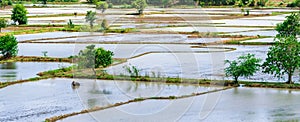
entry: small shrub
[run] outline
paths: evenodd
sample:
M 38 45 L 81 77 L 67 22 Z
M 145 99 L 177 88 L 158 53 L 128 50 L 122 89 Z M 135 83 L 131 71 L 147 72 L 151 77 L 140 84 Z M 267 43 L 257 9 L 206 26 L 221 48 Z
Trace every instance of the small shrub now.
M 108 8 L 113 8 L 113 4 L 111 3 L 109 3 L 108 6 Z

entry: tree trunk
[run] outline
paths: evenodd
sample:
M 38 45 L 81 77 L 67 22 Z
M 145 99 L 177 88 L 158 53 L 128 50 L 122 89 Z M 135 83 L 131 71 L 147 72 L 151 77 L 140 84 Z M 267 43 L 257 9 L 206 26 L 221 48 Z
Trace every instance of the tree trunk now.
M 292 73 L 288 73 L 288 79 L 287 83 L 289 84 L 293 84 L 292 79 Z
M 0 28 L 0 34 L 2 32 L 2 28 Z
M 234 78 L 234 84 L 238 84 L 238 77 L 236 75 Z
M 95 76 L 96 76 L 96 73 L 95 68 L 92 68 L 93 71 Z
M 91 29 L 93 29 L 93 23 L 91 21 L 90 24 Z

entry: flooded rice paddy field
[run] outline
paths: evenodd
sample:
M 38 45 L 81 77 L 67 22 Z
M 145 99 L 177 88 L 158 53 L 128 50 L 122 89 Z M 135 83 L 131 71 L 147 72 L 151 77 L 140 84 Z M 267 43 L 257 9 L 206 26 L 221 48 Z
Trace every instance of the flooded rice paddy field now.
M 9 62 L 7 63 L 0 63 L 0 82 L 14 81 L 27 79 L 30 78 L 37 77 L 37 73 L 45 71 L 52 70 L 56 69 L 70 66 L 72 64 L 67 63 L 49 62 Z
M 41 80 L 37 82 L 31 82 L 19 84 L 7 87 L 4 89 L 0 89 L 0 121 L 10 122 L 11 121 L 43 121 L 45 118 L 77 111 L 81 111 L 82 109 L 91 108 L 97 106 L 103 106 L 120 102 L 125 102 L 132 99 L 142 97 L 169 96 L 174 96 L 195 93 L 204 92 L 216 89 L 219 87 L 209 87 L 193 85 L 181 85 L 158 83 L 135 82 L 129 81 L 113 81 L 86 79 L 63 79 L 57 78 L 55 79 Z M 71 87 L 71 82 L 74 80 L 81 83 L 80 87 L 76 88 Z
M 270 89 L 262 88 L 235 88 L 227 90 L 198 96 L 197 97 L 173 100 L 150 100 L 139 102 L 131 103 L 121 106 L 100 111 L 74 116 L 61 120 L 65 122 L 74 121 L 92 121 L 141 121 L 145 120 L 153 121 L 157 120 L 178 121 L 186 122 L 187 121 L 195 122 L 200 121 L 299 121 L 300 114 L 299 107 L 299 98 L 300 92 L 296 90 Z M 111 119 L 106 117 L 111 115 L 115 115 Z
M 240 15 L 242 10 L 238 8 L 213 8 L 177 9 L 150 8 L 145 11 L 147 13 L 142 19 L 133 15 L 124 15 L 136 11 L 132 9 L 108 9 L 99 21 L 103 18 L 107 19 L 111 28 L 136 28 L 142 33 L 110 34 L 82 32 L 51 32 L 35 34 L 15 35 L 19 42 L 19 56 L 43 56 L 42 52 L 47 51 L 48 57 L 68 57 L 76 54 L 86 46 L 92 44 L 114 52 L 114 58 L 128 58 L 127 62 L 106 69 L 109 74 L 126 74 L 123 65 L 135 66 L 140 69 L 142 75 L 152 75 L 164 77 L 173 77 L 227 80 L 224 76 L 224 60 L 233 60 L 242 54 L 251 53 L 264 60 L 270 45 L 257 46 L 245 45 L 225 45 L 221 44 L 202 46 L 198 44 L 225 41 L 231 38 L 188 38 L 189 35 L 179 34 L 181 32 L 186 32 L 220 33 L 230 35 L 257 36 L 267 36 L 269 37 L 242 41 L 246 42 L 273 42 L 273 38 L 278 33 L 272 28 L 285 19 L 286 14 L 271 16 L 272 12 L 290 12 L 299 10 L 285 9 L 265 9 L 261 10 L 251 9 L 249 13 L 260 17 L 229 18 L 231 14 Z M 182 121 L 299 121 L 300 113 L 298 104 L 300 92 L 296 90 L 261 88 L 249 88 L 239 87 L 226 90 L 188 98 L 172 100 L 148 100 L 140 102 L 135 102 L 112 108 L 71 117 L 61 120 L 66 122 L 93 121 L 155 121 L 159 120 Z M 79 111 L 97 106 L 105 106 L 142 97 L 162 97 L 186 95 L 200 93 L 222 88 L 220 87 L 179 84 L 170 84 L 150 82 L 114 81 L 87 79 L 70 79 L 56 78 L 13 85 L 0 89 L 0 121 L 43 121 L 47 118 Z M 51 4 L 52 8 L 28 8 L 29 16 L 35 16 L 40 15 L 45 16 L 36 18 L 29 17 L 29 24 L 66 24 L 70 18 L 76 24 L 86 24 L 83 16 L 69 16 L 47 17 L 47 15 L 68 14 L 78 13 L 83 15 L 89 10 L 94 10 L 93 6 L 69 5 L 62 7 Z M 68 63 L 58 63 L 16 62 L 0 64 L 0 81 L 13 81 L 35 77 L 38 72 L 55 69 L 72 65 Z M 241 80 L 266 82 L 285 81 L 269 75 L 258 72 L 253 77 L 241 78 Z M 10 17 L 11 9 L 0 10 L 0 17 Z M 80 87 L 72 88 L 70 83 L 74 80 L 80 83 Z M 298 84 L 300 79 L 297 71 L 293 78 Z

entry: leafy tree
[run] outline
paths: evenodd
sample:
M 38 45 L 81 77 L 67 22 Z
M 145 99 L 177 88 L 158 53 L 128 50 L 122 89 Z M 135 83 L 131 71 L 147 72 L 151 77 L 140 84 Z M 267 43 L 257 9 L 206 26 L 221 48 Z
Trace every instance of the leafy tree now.
M 136 8 L 139 14 L 143 14 L 144 9 L 148 6 L 147 5 L 146 0 L 135 0 L 132 4 L 133 7 Z
M 8 0 L 8 5 L 12 5 L 13 4 L 11 0 Z
M 5 8 L 8 4 L 8 2 L 4 0 L 2 0 L 1 3 L 1 8 L 2 6 L 5 10 Z
M 279 33 L 275 36 L 278 38 L 291 36 L 295 36 L 300 34 L 300 17 L 299 13 L 292 13 L 291 15 L 287 16 L 285 21 L 282 23 L 277 24 L 276 28 L 274 29 Z
M 101 11 L 103 14 L 108 7 L 108 4 L 105 2 L 99 1 L 101 2 L 97 2 L 96 5 L 96 9 L 102 10 Z
M 86 22 L 89 22 L 91 28 L 93 28 L 93 24 L 97 18 L 96 18 L 95 14 L 96 16 L 96 12 L 91 11 L 87 11 L 86 18 L 85 16 Z
M 12 12 L 11 18 L 14 22 L 18 22 L 20 25 L 23 24 L 27 24 L 27 15 L 26 17 L 27 12 L 26 8 L 21 4 L 18 4 L 14 6 Z
M 225 60 L 226 61 L 224 62 L 229 64 L 229 66 L 225 68 L 225 73 L 227 77 L 230 76 L 232 76 L 234 80 L 234 83 L 237 84 L 238 82 L 238 78 L 241 76 L 247 77 L 249 76 L 253 76 L 254 73 L 259 70 L 259 62 L 262 60 L 254 57 L 256 56 L 253 54 L 246 54 L 248 55 L 243 55 L 239 57 L 238 58 L 238 59 L 233 61 Z
M 16 56 L 18 52 L 18 43 L 16 39 L 13 35 L 7 35 L 0 37 L 0 51 L 4 59 L 5 59 Z
M 113 59 L 112 58 L 113 54 L 114 53 L 108 50 L 104 50 L 103 48 L 99 48 L 95 49 L 95 45 L 88 45 L 90 46 L 86 46 L 86 49 L 79 52 L 78 59 L 78 66 L 81 68 L 92 68 L 95 74 L 95 68 L 104 67 L 106 67 L 112 64 Z
M 295 71 L 295 70 L 300 68 L 300 43 L 295 36 L 290 36 L 288 37 L 280 38 L 280 40 L 276 41 L 274 45 L 270 47 L 268 52 L 267 55 L 266 61 L 264 62 L 262 66 L 264 70 L 265 73 L 273 74 L 275 76 L 281 78 L 285 75 L 287 74 L 288 75 L 288 79 L 287 83 L 291 84 L 292 82 L 293 84 L 292 77 L 292 76 Z
M 101 30 L 107 30 L 109 27 L 106 19 L 104 19 L 101 24 Z
M 1 33 L 1 29 L 7 27 L 7 20 L 3 19 L 5 18 L 0 18 L 0 31 Z

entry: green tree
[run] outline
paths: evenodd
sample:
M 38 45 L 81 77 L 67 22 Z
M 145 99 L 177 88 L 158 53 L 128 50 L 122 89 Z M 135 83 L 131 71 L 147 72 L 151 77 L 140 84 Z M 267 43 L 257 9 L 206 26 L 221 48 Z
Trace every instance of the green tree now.
M 300 17 L 299 13 L 292 13 L 291 15 L 287 16 L 285 21 L 282 23 L 277 24 L 276 28 L 274 29 L 279 33 L 275 36 L 278 38 L 291 36 L 295 36 L 300 34 Z
M 101 30 L 107 30 L 109 27 L 106 19 L 104 19 L 101 24 Z
M 229 66 L 225 68 L 225 73 L 227 77 L 229 76 L 233 77 L 235 85 L 236 84 L 238 83 L 238 78 L 241 76 L 247 77 L 249 76 L 253 76 L 254 73 L 259 70 L 259 66 L 260 66 L 259 62 L 262 60 L 254 57 L 256 56 L 253 54 L 249 54 L 245 55 L 239 56 L 237 60 L 230 61 L 228 60 L 224 60 L 226 61 L 224 62 L 229 64 Z
M 1 3 L 1 8 L 2 6 L 5 10 L 5 8 L 8 4 L 9 3 L 5 0 L 2 0 Z
M 10 58 L 16 56 L 18 52 L 18 43 L 16 39 L 13 35 L 7 35 L 0 37 L 0 51 L 4 59 Z
M 5 18 L 0 18 L 0 31 L 1 33 L 1 29 L 7 27 L 7 20 L 3 19 Z
M 143 14 L 144 9 L 148 6 L 147 5 L 146 0 L 135 0 L 132 4 L 133 7 L 136 8 L 139 14 Z
M 110 50 L 105 50 L 102 48 L 96 48 L 95 50 L 95 45 L 90 45 L 85 47 L 87 48 L 85 49 L 80 51 L 78 55 L 78 64 L 79 68 L 92 68 L 92 69 L 96 74 L 95 68 L 104 67 L 106 67 L 113 63 L 112 55 L 113 57 L 113 52 L 109 51 Z
M 85 16 L 86 22 L 89 22 L 91 28 L 93 28 L 93 25 L 96 19 L 97 19 L 96 16 L 96 12 L 91 11 L 87 11 L 86 18 Z
M 14 22 L 18 22 L 20 25 L 23 24 L 27 24 L 27 18 L 26 14 L 27 16 L 27 11 L 25 7 L 21 4 L 18 4 L 14 6 L 12 12 L 11 18 Z
M 96 5 L 96 9 L 102 10 L 101 11 L 103 14 L 105 11 L 108 7 L 108 6 L 107 2 L 99 1 L 101 2 L 97 2 Z
M 267 73 L 272 74 L 277 77 L 281 78 L 285 75 L 287 74 L 288 75 L 288 79 L 287 83 L 291 84 L 293 83 L 292 78 L 292 76 L 296 69 L 299 69 L 300 65 L 300 43 L 295 36 L 290 36 L 288 37 L 280 38 L 280 39 L 276 41 L 274 45 L 270 47 L 268 52 L 267 55 L 266 61 L 264 62 L 262 66 L 264 70 L 264 73 Z

